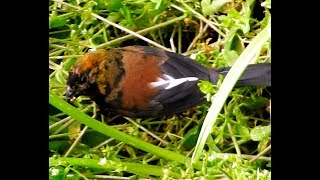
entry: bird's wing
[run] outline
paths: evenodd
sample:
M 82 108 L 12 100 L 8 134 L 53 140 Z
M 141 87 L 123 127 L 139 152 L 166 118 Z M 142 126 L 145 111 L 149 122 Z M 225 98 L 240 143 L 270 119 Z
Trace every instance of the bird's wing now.
M 135 46 L 131 47 L 122 48 L 126 51 L 133 51 L 137 54 L 141 53 L 145 56 L 152 56 L 158 58 L 158 66 L 162 72 L 160 77 L 155 81 L 150 83 L 151 87 L 157 89 L 158 93 L 153 98 L 149 100 L 150 107 L 143 110 L 131 110 L 126 112 L 131 116 L 140 117 L 145 117 L 161 115 L 169 115 L 169 114 L 181 112 L 197 105 L 205 101 L 204 94 L 199 89 L 198 84 L 200 80 L 217 81 L 218 77 L 218 73 L 212 71 L 191 59 L 178 54 L 165 51 L 155 48 L 144 46 Z

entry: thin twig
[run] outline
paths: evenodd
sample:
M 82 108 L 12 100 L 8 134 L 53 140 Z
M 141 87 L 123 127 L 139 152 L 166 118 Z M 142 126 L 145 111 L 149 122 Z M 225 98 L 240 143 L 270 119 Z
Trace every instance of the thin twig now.
M 70 135 L 75 135 L 81 133 L 79 132 L 75 132 L 73 133 L 66 133 L 54 135 L 50 135 L 49 138 L 50 139 L 58 138 L 62 137 L 66 137 Z
M 174 39 L 177 28 L 176 26 L 173 30 L 169 40 L 171 46 L 171 50 L 174 52 L 176 52 L 176 50 L 177 50 L 175 46 L 174 42 L 173 38 Z
M 193 47 L 198 40 L 198 39 L 202 37 L 202 36 L 206 31 L 208 27 L 208 25 L 207 23 L 201 31 L 200 29 L 200 32 L 198 34 L 193 40 L 190 44 L 187 50 L 188 51 Z
M 94 150 L 95 150 L 105 145 L 114 140 L 114 138 L 111 138 L 103 142 L 92 148 Z
M 76 173 L 81 177 L 86 180 L 90 180 L 80 172 L 74 168 L 73 167 L 69 167 L 70 169 Z
M 232 128 L 230 124 L 231 123 L 227 123 L 228 129 L 232 140 L 236 150 L 237 155 L 240 156 L 241 156 L 241 151 L 238 144 L 233 132 Z
M 70 147 L 64 156 L 65 157 L 67 157 L 74 148 L 78 142 L 79 142 L 83 135 L 86 131 L 88 128 L 88 126 L 85 126 L 79 135 Z
M 178 23 L 178 53 L 181 54 L 182 52 L 182 27 L 181 23 Z
M 182 12 L 186 12 L 184 9 L 172 3 L 171 2 L 170 6 Z
M 78 58 L 84 56 L 82 55 L 66 55 L 64 56 L 52 56 L 48 58 L 51 59 L 61 59 L 74 58 Z
M 73 119 L 71 119 L 59 128 L 53 133 L 51 134 L 54 135 L 55 135 L 59 133 L 71 124 L 76 120 Z
M 194 14 L 195 16 L 196 17 L 201 20 L 205 22 L 220 35 L 223 37 L 227 36 L 217 28 L 214 24 L 199 13 L 194 10 L 189 6 L 185 3 L 183 1 L 179 0 L 180 3 L 186 8 Z
M 49 130 L 59 125 L 67 122 L 72 119 L 70 116 L 67 117 L 55 123 L 50 126 L 49 125 Z M 89 108 L 88 107 L 86 108 L 81 110 L 81 112 L 86 112 Z M 61 132 L 57 130 L 54 134 L 53 132 L 53 135 L 58 133 Z
M 80 140 L 86 131 L 87 131 L 88 127 L 89 126 L 85 126 L 79 135 L 70 147 L 64 156 L 65 157 L 67 157 L 74 148 L 76 145 Z M 96 114 L 95 114 L 91 117 L 94 118 L 96 117 Z
M 256 159 L 260 159 L 258 158 L 260 157 L 264 154 L 271 149 L 271 145 L 270 145 L 262 151 L 249 161 L 251 163 L 255 161 Z
M 168 142 L 162 139 L 158 136 L 153 133 L 142 126 L 134 121 L 130 118 L 126 117 L 123 117 L 126 119 L 130 122 L 137 126 L 139 128 L 144 131 L 151 136 L 158 140 L 166 146 L 169 144 Z

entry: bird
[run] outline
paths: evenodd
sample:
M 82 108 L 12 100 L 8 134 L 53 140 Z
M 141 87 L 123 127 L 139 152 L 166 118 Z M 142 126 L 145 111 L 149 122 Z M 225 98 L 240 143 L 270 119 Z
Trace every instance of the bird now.
M 65 94 L 68 102 L 72 99 L 82 95 L 88 97 L 97 104 L 100 112 L 112 112 L 124 116 L 134 118 L 148 118 L 153 117 L 166 116 L 182 112 L 205 102 L 206 100 L 205 94 L 200 91 L 198 84 L 201 81 L 208 81 L 213 84 L 217 84 L 220 75 L 225 76 L 231 67 L 219 68 L 208 68 L 192 59 L 188 57 L 172 52 L 153 47 L 136 45 L 117 48 L 111 48 L 99 49 L 87 53 L 76 61 L 69 71 L 67 82 L 67 86 Z M 235 86 L 271 86 L 271 63 L 262 63 L 258 64 L 249 64 L 237 82 Z

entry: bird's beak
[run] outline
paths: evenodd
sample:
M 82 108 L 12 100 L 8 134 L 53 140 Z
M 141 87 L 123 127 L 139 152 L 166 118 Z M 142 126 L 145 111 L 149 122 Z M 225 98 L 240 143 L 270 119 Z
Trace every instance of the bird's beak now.
M 69 104 L 70 102 L 70 101 L 73 97 L 73 93 L 71 87 L 69 86 L 67 86 L 67 90 L 65 94 L 66 99 Z

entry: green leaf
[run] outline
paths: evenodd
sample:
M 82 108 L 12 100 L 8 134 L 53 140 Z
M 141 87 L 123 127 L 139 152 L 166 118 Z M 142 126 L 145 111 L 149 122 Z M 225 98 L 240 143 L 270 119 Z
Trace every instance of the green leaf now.
M 217 59 L 220 53 L 221 53 L 220 49 L 221 51 L 220 46 L 214 46 L 212 51 L 210 52 L 210 56 L 211 55 L 213 59 Z
M 225 49 L 230 50 L 234 50 L 238 53 L 236 54 L 241 54 L 241 53 L 244 49 L 244 47 L 243 42 L 239 39 L 237 31 L 234 29 L 232 30 L 231 30 L 229 34 L 225 39 L 225 46 L 224 44 Z
M 159 9 L 160 6 L 162 2 L 162 0 L 150 0 L 155 3 L 156 3 L 155 9 Z
M 261 28 L 263 28 L 267 26 L 268 22 L 271 17 L 271 14 L 267 12 L 266 11 L 266 15 L 260 23 L 261 23 Z
M 233 128 L 234 133 L 239 135 L 243 138 L 250 138 L 250 133 L 248 128 L 244 126 L 240 125 L 234 125 Z
M 267 167 L 271 168 L 271 162 L 270 160 L 266 166 Z
M 135 27 L 135 25 L 133 19 L 132 20 L 130 9 L 126 6 L 122 6 L 124 7 L 121 7 L 119 11 L 125 18 L 125 20 L 121 21 L 120 25 L 121 24 L 122 26 L 122 24 L 127 27 L 133 27 L 131 26 Z
M 211 13 L 211 7 L 210 9 L 211 0 L 202 0 L 201 3 L 202 12 L 204 16 L 212 14 Z
M 201 128 L 202 124 L 202 123 L 195 126 L 191 129 L 190 129 L 182 140 L 181 143 L 184 148 L 189 149 L 193 148 L 196 145 L 197 139 L 199 135 Z
M 238 20 L 238 23 L 240 23 L 241 15 L 237 10 L 233 9 L 232 9 L 228 12 L 227 16 L 224 15 L 218 16 L 218 20 L 222 21 L 221 22 L 222 27 L 230 29 L 232 29 L 231 27 L 235 25 L 235 20 L 239 19 Z
M 264 97 L 258 96 L 251 96 L 250 98 L 245 100 L 243 104 L 243 106 L 251 110 L 257 110 L 267 106 L 267 104 L 269 100 L 269 99 Z
M 120 10 L 119 9 L 123 7 L 121 0 L 107 0 L 106 3 L 107 8 L 108 10 L 116 12 Z
M 83 136 L 81 140 L 82 140 L 82 144 L 83 143 L 89 146 L 89 147 L 93 147 L 98 145 L 99 144 L 103 142 L 107 139 L 111 137 L 109 137 L 103 134 L 99 133 L 95 131 L 91 131 L 93 132 L 86 132 Z
M 50 142 L 49 140 L 49 151 L 58 151 L 63 152 L 67 150 L 67 149 L 70 145 L 68 141 L 69 140 L 54 140 L 56 141 L 51 140 Z
M 49 27 L 50 29 L 59 27 L 64 26 L 66 25 L 67 21 L 66 17 L 57 16 L 56 14 L 52 13 L 49 17 Z
M 80 175 L 77 173 L 76 172 L 72 178 L 72 180 L 80 180 Z
M 120 19 L 121 15 L 117 12 L 111 12 L 110 14 L 109 12 L 107 19 L 113 22 L 116 22 Z
M 58 81 L 56 78 L 51 78 L 49 82 L 49 86 L 52 90 L 53 91 L 58 94 L 61 95 L 63 95 L 65 93 L 66 89 L 66 84 L 62 84 L 59 82 Z
M 217 90 L 211 82 L 205 81 L 200 81 L 202 82 L 198 83 L 198 85 L 202 93 L 203 92 L 205 94 L 215 94 L 215 93 Z
M 252 5 L 252 0 L 250 2 L 250 0 L 246 2 L 243 6 L 243 11 L 241 12 L 242 18 L 241 17 L 242 23 L 240 26 L 240 28 L 244 34 L 248 33 L 250 30 L 250 18 L 252 10 L 251 11 Z
M 66 175 L 64 172 L 65 170 L 66 169 L 61 166 L 57 166 L 55 167 L 51 167 L 49 170 L 49 180 L 60 180 L 65 179 Z
M 236 29 L 232 29 L 228 34 L 229 35 L 225 37 L 224 44 L 225 42 L 224 47 L 224 49 L 230 50 L 234 50 L 232 49 L 233 41 L 233 40 L 236 35 L 236 31 L 237 31 Z
M 269 137 L 266 137 L 262 139 L 259 143 L 257 149 L 259 153 L 265 149 L 267 148 L 267 147 L 270 143 L 269 144 L 270 140 L 269 142 Z
M 228 66 L 232 66 L 235 62 L 239 56 L 238 57 L 238 53 L 234 50 L 229 50 L 225 49 L 222 54 L 224 59 Z
M 195 54 L 195 60 L 201 64 L 205 66 L 210 68 L 211 66 L 212 68 L 212 64 L 209 62 L 208 58 L 204 52 L 197 52 L 199 53 Z M 220 53 L 219 48 L 218 46 L 215 46 L 215 49 L 210 52 L 210 56 L 211 54 L 213 59 L 217 58 L 216 57 L 214 57 Z M 219 50 L 216 50 L 217 49 Z
M 271 127 L 270 125 L 268 126 L 257 126 L 253 128 L 250 132 L 250 136 L 253 141 L 260 141 L 265 138 L 269 136 L 271 133 Z
M 63 69 L 67 71 L 69 71 L 73 65 L 77 60 L 77 58 L 70 58 L 66 60 L 65 60 L 63 64 Z
M 170 1 L 166 0 L 152 0 L 152 2 L 148 2 L 144 7 L 144 12 L 146 12 L 146 16 L 139 19 L 153 19 L 155 15 L 156 16 L 160 14 L 164 11 L 165 11 L 168 6 L 170 5 Z M 139 11 L 134 11 L 137 12 Z
M 250 30 L 251 29 L 250 25 L 251 7 L 251 2 L 248 2 L 243 5 L 243 8 L 241 12 L 236 11 L 238 10 L 232 9 L 228 12 L 227 16 L 221 15 L 222 16 L 218 16 L 218 18 L 221 22 L 222 27 L 228 28 L 229 29 L 233 31 L 237 31 L 239 29 L 245 34 L 247 34 Z
M 261 6 L 266 8 L 271 9 L 271 0 L 267 0 L 263 2 L 262 1 Z
M 211 0 L 202 0 L 201 3 L 202 12 L 204 16 L 211 15 L 219 11 L 226 3 L 231 2 L 231 0 L 213 0 L 211 3 Z
M 57 80 L 60 84 L 66 84 L 66 78 L 64 72 L 63 74 L 63 70 L 57 70 L 55 74 L 55 76 Z
M 81 132 L 81 124 L 78 122 L 76 121 L 74 122 L 70 125 L 68 127 L 69 138 L 70 140 L 74 140 L 78 137 L 80 132 Z

